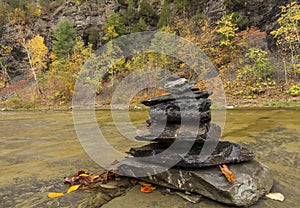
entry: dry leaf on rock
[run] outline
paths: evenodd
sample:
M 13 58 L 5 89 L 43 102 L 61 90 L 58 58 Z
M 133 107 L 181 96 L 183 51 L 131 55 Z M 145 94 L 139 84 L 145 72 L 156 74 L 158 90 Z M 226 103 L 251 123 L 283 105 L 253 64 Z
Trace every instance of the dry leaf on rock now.
M 142 181 L 137 182 L 142 186 L 145 187 L 152 187 L 153 185 L 149 183 Z
M 141 190 L 141 192 L 145 193 L 149 193 L 153 192 L 156 188 L 157 187 L 142 187 Z
M 141 188 L 141 192 L 146 193 L 150 193 L 154 191 L 155 189 L 156 191 L 156 187 L 149 183 L 142 181 L 137 182 L 142 186 L 144 187 Z
M 119 176 L 111 171 L 107 171 L 99 175 L 94 175 L 87 172 L 83 170 L 80 170 L 74 175 L 70 177 L 66 177 L 64 178 L 64 182 L 65 184 L 73 186 L 74 185 L 79 185 L 88 186 L 98 182 L 106 183 L 111 180 L 116 180 Z
M 233 172 L 229 169 L 227 165 L 223 164 L 224 165 L 219 165 L 221 172 L 225 175 L 226 179 L 230 182 L 234 182 L 235 178 L 235 176 Z
M 280 193 L 270 193 L 265 196 L 271 199 L 280 201 L 284 201 L 284 196 Z

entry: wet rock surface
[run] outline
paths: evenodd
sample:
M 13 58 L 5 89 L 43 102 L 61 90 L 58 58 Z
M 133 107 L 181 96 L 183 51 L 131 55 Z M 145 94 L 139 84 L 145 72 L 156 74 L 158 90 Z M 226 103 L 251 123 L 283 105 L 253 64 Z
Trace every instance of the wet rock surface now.
M 227 181 L 225 177 L 221 173 L 217 166 L 211 167 L 200 168 L 196 170 L 189 170 L 173 168 L 161 173 L 141 179 L 161 186 L 200 194 L 216 201 L 235 206 L 248 206 L 254 204 L 261 197 L 268 193 L 272 187 L 273 183 L 273 178 L 269 168 L 265 165 L 256 161 L 252 161 L 247 163 L 231 164 L 230 169 L 235 173 L 236 177 L 235 181 L 231 183 Z M 136 173 L 138 177 L 140 174 L 140 170 L 144 168 L 145 164 L 140 162 L 125 161 L 119 168 L 119 172 L 129 174 Z M 151 169 L 156 169 L 160 170 L 160 166 L 152 165 Z
M 201 167 L 212 166 L 229 163 L 237 163 L 241 162 L 250 161 L 254 159 L 254 155 L 249 149 L 243 148 L 239 145 L 228 142 L 219 142 L 216 147 L 214 151 L 209 155 L 206 158 L 205 155 L 200 155 L 204 144 L 202 141 L 201 143 L 195 143 L 188 153 L 180 154 L 177 152 L 182 152 L 182 149 L 184 149 L 184 143 L 178 145 L 177 149 L 171 154 L 161 156 L 158 160 L 152 161 L 156 164 L 162 165 L 167 163 L 175 158 L 179 162 L 173 167 L 182 168 L 197 168 Z M 136 148 L 131 148 L 129 153 L 135 157 L 142 157 L 138 160 L 143 161 L 143 157 L 147 157 L 159 154 L 164 151 L 172 145 L 172 143 L 151 143 L 151 144 L 144 146 Z M 147 158 L 144 161 L 149 161 Z
M 167 142 L 174 141 L 175 139 L 182 140 L 199 140 L 203 141 L 207 138 L 207 134 L 209 130 L 210 126 L 208 123 L 204 124 L 200 124 L 199 127 L 194 126 L 193 124 L 185 126 L 184 130 L 182 129 L 181 124 L 174 124 L 154 123 L 150 126 L 146 125 L 138 129 L 136 139 L 140 141 Z M 194 130 L 198 130 L 196 137 L 192 135 L 191 134 L 190 132 L 196 131 Z

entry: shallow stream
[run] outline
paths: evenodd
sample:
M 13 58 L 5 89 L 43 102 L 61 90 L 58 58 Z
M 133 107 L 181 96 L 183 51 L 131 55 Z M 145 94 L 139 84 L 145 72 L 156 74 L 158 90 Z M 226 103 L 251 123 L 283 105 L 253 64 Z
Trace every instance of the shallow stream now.
M 76 135 L 71 111 L 2 111 L 0 115 L 0 207 L 87 207 L 87 200 L 94 202 L 89 207 L 100 207 L 102 195 L 92 192 L 77 191 L 55 199 L 46 198 L 49 192 L 64 192 L 67 188 L 63 183 L 64 176 L 72 175 L 82 169 L 87 170 L 92 173 L 100 173 L 105 171 L 89 157 L 82 147 Z M 256 154 L 256 159 L 266 164 L 273 170 L 275 180 L 272 192 L 281 192 L 286 198 L 284 202 L 274 201 L 263 197 L 258 203 L 252 206 L 261 208 L 266 207 L 299 207 L 300 189 L 300 109 L 234 109 L 227 111 L 227 117 L 222 139 L 238 143 L 252 150 Z M 192 204 L 175 195 L 165 195 L 161 189 L 149 194 L 144 194 L 139 192 L 138 188 L 134 188 L 126 195 L 113 200 L 103 207 L 128 207 L 133 208 L 142 207 L 172 207 L 176 208 L 191 207 L 228 207 L 204 198 L 197 204 Z M 119 134 L 113 123 L 110 110 L 98 110 L 96 113 L 98 124 L 110 144 L 116 149 L 123 152 L 128 151 L 131 146 L 136 146 L 142 144 L 125 138 Z M 143 110 L 129 112 L 131 120 L 135 125 L 142 124 L 148 117 L 147 111 Z M 114 161 L 113 156 L 107 155 L 108 159 Z

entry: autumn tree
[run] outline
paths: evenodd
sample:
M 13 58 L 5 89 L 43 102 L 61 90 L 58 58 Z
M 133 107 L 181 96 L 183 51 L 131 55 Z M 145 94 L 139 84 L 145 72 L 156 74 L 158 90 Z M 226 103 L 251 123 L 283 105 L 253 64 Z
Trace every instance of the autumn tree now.
M 266 82 L 269 80 L 267 79 L 271 77 L 273 69 L 275 68 L 271 65 L 270 59 L 268 56 L 268 52 L 264 50 L 255 48 L 250 48 L 248 53 L 246 53 L 246 59 L 248 59 L 248 65 L 246 61 L 245 68 L 243 74 L 247 76 L 245 77 L 248 79 L 254 80 L 257 82 Z
M 44 83 L 44 88 L 51 92 L 49 93 L 54 95 L 51 97 L 56 101 L 58 101 L 62 103 L 66 101 L 66 100 L 70 100 L 73 95 L 74 89 L 74 85 L 78 76 L 78 75 L 84 64 L 89 57 L 93 56 L 92 44 L 85 45 L 82 39 L 78 37 L 76 37 L 73 48 L 69 55 L 69 58 L 62 59 L 57 57 L 53 53 L 51 56 L 52 62 L 50 66 L 50 70 L 45 78 Z M 53 82 L 55 84 L 53 87 Z
M 125 18 L 118 13 L 114 13 L 114 12 L 110 14 L 109 15 L 106 22 L 103 27 L 103 30 L 104 28 L 106 38 L 103 39 L 110 40 L 119 36 L 123 35 L 127 33 L 127 30 L 125 26 Z M 116 34 L 113 34 L 114 33 Z
M 300 73 L 300 33 L 300 4 L 296 2 L 291 2 L 291 3 L 285 6 L 281 6 L 281 15 L 278 20 L 279 26 L 277 29 L 272 31 L 271 34 L 272 35 L 276 38 L 276 43 L 285 53 L 289 54 L 293 71 L 294 71 L 295 76 L 297 72 Z M 284 61 L 284 65 L 286 65 L 285 59 Z M 287 67 L 285 67 L 285 70 L 287 70 Z
M 48 48 L 45 46 L 43 37 L 39 35 L 36 35 L 36 36 L 29 40 L 26 44 L 26 50 L 28 50 L 28 56 L 32 73 L 34 75 L 34 79 L 37 80 L 37 75 L 41 73 L 41 70 L 46 68 L 46 60 L 48 52 Z
M 233 43 L 233 39 L 236 37 L 236 33 L 238 29 L 238 27 L 236 23 L 234 22 L 233 18 L 234 14 L 232 12 L 231 14 L 222 16 L 222 17 L 217 23 L 218 27 L 217 32 L 220 36 L 220 45 L 223 46 L 230 47 L 230 48 L 234 47 Z

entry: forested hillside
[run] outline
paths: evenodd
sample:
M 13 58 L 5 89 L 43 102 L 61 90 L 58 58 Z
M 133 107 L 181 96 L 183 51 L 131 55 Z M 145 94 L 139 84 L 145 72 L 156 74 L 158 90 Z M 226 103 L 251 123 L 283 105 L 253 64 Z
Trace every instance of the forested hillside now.
M 228 101 L 232 104 L 244 104 L 271 101 L 287 101 L 300 100 L 300 3 L 296 1 L 281 0 L 128 0 L 3 0 L 0 3 L 0 105 L 5 108 L 34 108 L 70 106 L 74 90 L 75 81 L 85 61 L 98 49 L 106 43 L 120 36 L 136 32 L 158 30 L 173 33 L 186 39 L 200 47 L 215 65 L 224 84 Z M 157 66 L 168 69 L 190 80 L 195 79 L 195 75 L 185 63 L 164 54 L 148 53 L 125 58 L 109 69 L 99 84 L 97 95 L 98 104 L 108 104 L 115 87 L 121 79 L 131 72 L 148 67 Z M 153 90 L 139 93 L 132 102 L 136 103 L 148 96 L 158 95 L 162 92 Z M 111 50 L 120 50 L 120 48 L 113 48 Z

